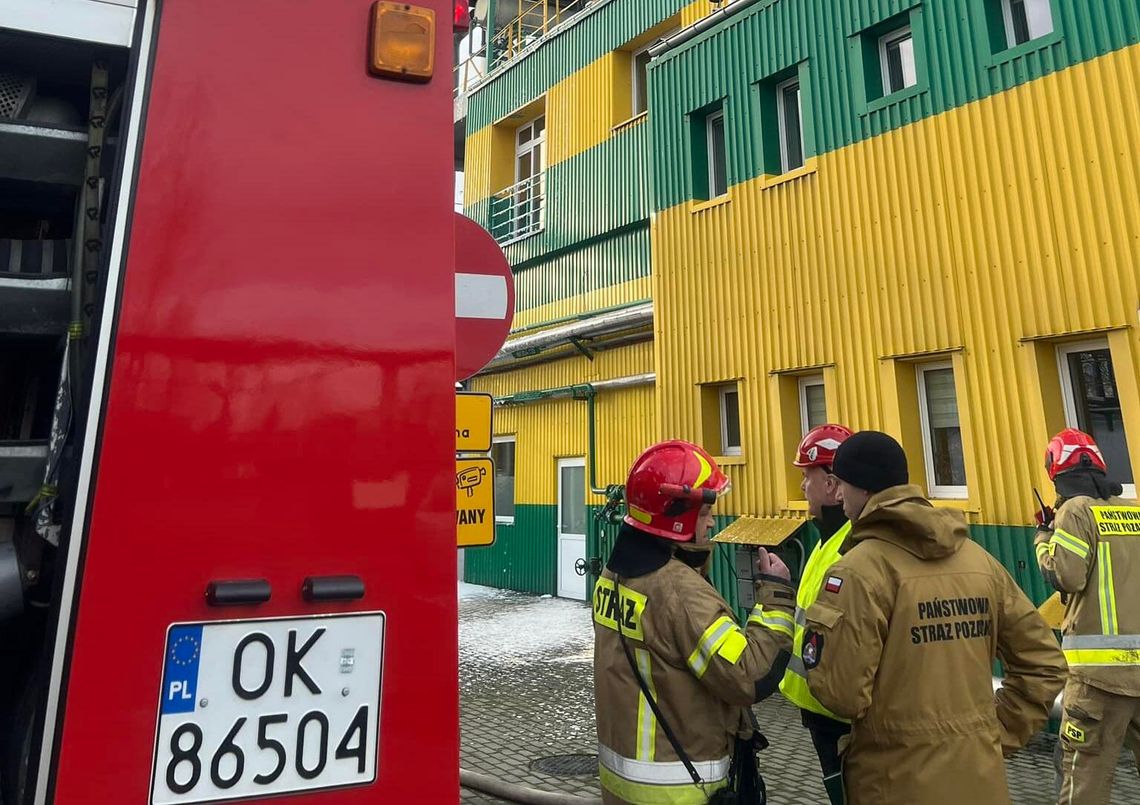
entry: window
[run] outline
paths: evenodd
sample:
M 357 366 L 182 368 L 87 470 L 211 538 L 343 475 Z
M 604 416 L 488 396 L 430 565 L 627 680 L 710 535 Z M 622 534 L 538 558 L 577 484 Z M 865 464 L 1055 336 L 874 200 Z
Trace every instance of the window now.
M 776 89 L 776 94 L 780 149 L 780 164 L 782 174 L 801 167 L 804 163 L 804 155 L 801 116 L 800 89 L 800 80 L 796 78 L 780 83 Z
M 800 378 L 799 383 L 799 392 L 801 419 L 801 430 L 804 435 L 813 428 L 827 423 L 825 384 L 822 374 Z
M 513 524 L 515 516 L 515 454 L 516 442 L 514 438 L 509 439 L 496 439 L 492 446 L 491 456 L 494 467 L 495 517 L 498 524 Z
M 883 95 L 885 96 L 917 85 L 918 81 L 912 30 L 909 25 L 892 31 L 879 39 L 879 55 L 882 77 Z
M 918 391 L 925 458 L 928 493 L 935 498 L 967 498 L 965 463 L 954 373 L 951 363 L 923 364 L 918 367 Z
M 720 425 L 721 433 L 720 443 L 721 447 L 720 455 L 727 456 L 737 456 L 742 455 L 741 426 L 738 388 L 734 385 L 722 387 L 719 391 Z
M 728 191 L 725 128 L 725 116 L 723 110 L 710 113 L 706 119 L 706 138 L 708 149 L 707 171 L 709 198 L 715 198 L 725 195 Z
M 542 228 L 544 199 L 543 174 L 545 167 L 545 116 L 540 116 L 533 121 L 518 128 L 516 133 L 514 207 L 511 217 L 511 229 L 513 237 L 521 237 L 538 231 Z
M 805 60 L 764 78 L 756 85 L 754 96 L 758 102 L 759 136 L 760 155 L 764 176 L 777 177 L 790 173 L 794 175 L 807 164 L 809 158 L 814 152 L 813 132 L 810 123 L 811 114 L 809 62 Z
M 1058 350 L 1060 375 L 1067 424 L 1090 434 L 1098 444 L 1108 466 L 1110 479 L 1122 483 L 1127 497 L 1136 497 L 1136 486 L 1123 424 L 1121 403 L 1118 394 L 1112 358 L 1107 342 L 1098 341 L 1078 344 L 1063 345 Z
M 650 60 L 650 45 L 634 53 L 632 59 L 632 110 L 634 117 L 648 110 L 647 70 Z
M 1011 48 L 1042 37 L 1052 33 L 1054 29 L 1051 4 L 1051 0 L 1001 0 L 1002 12 L 1007 46 Z

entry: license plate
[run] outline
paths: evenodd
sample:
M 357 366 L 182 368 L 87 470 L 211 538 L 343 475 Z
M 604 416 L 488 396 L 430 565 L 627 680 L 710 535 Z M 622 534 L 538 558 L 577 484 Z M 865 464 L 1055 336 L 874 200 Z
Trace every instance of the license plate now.
M 159 709 L 150 805 L 182 805 L 367 784 L 376 780 L 385 618 L 383 612 L 331 616 L 175 624 L 168 629 Z

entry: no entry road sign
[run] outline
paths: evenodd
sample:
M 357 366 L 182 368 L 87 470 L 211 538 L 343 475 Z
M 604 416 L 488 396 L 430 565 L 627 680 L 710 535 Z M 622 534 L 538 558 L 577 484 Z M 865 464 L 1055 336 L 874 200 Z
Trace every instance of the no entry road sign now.
M 456 213 L 456 276 L 455 280 L 456 342 L 456 380 L 464 380 L 479 372 L 494 358 L 505 342 L 512 324 L 515 302 L 513 274 L 505 255 L 489 233 L 473 221 Z

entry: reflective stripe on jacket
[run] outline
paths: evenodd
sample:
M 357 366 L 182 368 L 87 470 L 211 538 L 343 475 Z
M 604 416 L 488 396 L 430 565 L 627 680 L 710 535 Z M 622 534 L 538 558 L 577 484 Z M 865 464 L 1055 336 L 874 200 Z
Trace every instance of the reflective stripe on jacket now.
M 1072 675 L 1092 686 L 1119 695 L 1140 696 L 1140 588 L 1130 581 L 1140 575 L 1140 505 L 1116 498 L 1106 500 L 1085 496 L 1068 499 L 1057 511 L 1053 532 L 1040 531 L 1035 542 L 1038 562 L 1045 579 L 1069 597 L 1063 624 L 1063 648 Z
M 852 528 L 849 521 L 827 540 L 815 546 L 806 565 L 797 591 L 797 604 L 794 616 L 795 626 L 792 655 L 779 688 L 782 694 L 792 703 L 801 708 L 838 721 L 847 721 L 832 713 L 817 700 L 808 687 L 806 673 L 801 656 L 804 635 L 805 611 L 817 600 L 828 570 L 840 559 L 840 550 Z
M 752 732 L 744 710 L 756 700 L 756 684 L 768 674 L 780 651 L 791 649 L 794 593 L 789 585 L 766 581 L 757 588 L 757 604 L 742 629 L 727 603 L 698 571 L 674 558 L 658 569 L 638 577 L 618 579 L 608 568 L 599 579 L 593 592 L 595 697 L 601 783 L 604 802 L 643 805 L 695 805 L 707 802 L 709 796 L 725 784 L 735 738 Z M 695 786 L 661 728 L 632 671 L 618 631 L 624 634 L 638 670 L 680 743 L 701 774 L 703 785 Z
M 700 786 L 696 785 L 682 762 L 647 762 L 623 757 L 609 747 L 599 744 L 599 775 L 604 790 L 627 802 L 639 805 L 703 805 L 708 802 L 709 796 L 727 784 L 731 758 L 725 757 L 710 761 L 692 762 L 702 781 Z

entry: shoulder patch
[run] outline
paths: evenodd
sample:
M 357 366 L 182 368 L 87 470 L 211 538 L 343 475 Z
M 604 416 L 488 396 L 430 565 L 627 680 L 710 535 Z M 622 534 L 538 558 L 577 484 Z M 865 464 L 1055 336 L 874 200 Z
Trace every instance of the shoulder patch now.
M 802 659 L 805 668 L 810 670 L 816 668 L 821 660 L 824 646 L 824 636 L 817 632 L 808 630 L 805 634 L 802 651 Z
M 840 592 L 843 583 L 843 579 L 837 576 L 831 575 L 827 578 L 824 587 L 825 592 L 836 593 Z

